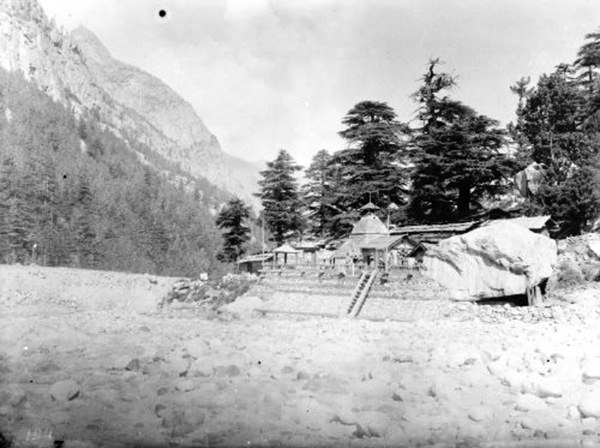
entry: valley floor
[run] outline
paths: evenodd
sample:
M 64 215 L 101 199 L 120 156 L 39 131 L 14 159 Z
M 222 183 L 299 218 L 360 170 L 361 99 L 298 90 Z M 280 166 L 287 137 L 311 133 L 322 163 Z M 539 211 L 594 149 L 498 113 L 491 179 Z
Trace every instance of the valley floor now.
M 501 306 L 494 307 L 440 302 L 446 311 L 424 318 L 414 312 L 403 322 L 336 319 L 270 314 L 237 317 L 227 314 L 209 316 L 186 307 L 174 306 L 159 310 L 156 305 L 175 279 L 114 273 L 0 265 L 0 429 L 6 446 L 46 447 L 149 446 L 600 446 L 600 289 L 591 286 L 572 294 L 574 303 L 563 302 L 532 312 Z

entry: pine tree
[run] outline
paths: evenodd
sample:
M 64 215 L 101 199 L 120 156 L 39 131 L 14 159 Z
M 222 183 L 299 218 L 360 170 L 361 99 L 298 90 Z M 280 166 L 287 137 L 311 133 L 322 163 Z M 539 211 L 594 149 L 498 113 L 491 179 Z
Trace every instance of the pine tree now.
M 522 110 L 523 131 L 531 148 L 530 160 L 542 164 L 545 168 L 544 180 L 537 195 L 528 199 L 528 212 L 550 214 L 561 225 L 562 234 L 579 234 L 600 212 L 600 187 L 597 164 L 600 135 L 596 112 L 593 107 L 594 99 L 597 95 L 595 89 L 590 88 L 589 77 L 581 76 L 574 79 L 566 77 L 560 69 L 549 75 L 542 75 Z M 591 55 L 584 66 L 586 71 L 594 66 Z
M 527 99 L 533 90 L 529 85 L 531 81 L 531 77 L 523 77 L 510 87 L 510 91 L 518 97 L 517 111 L 516 113 L 517 119 L 516 123 L 508 123 L 507 130 L 512 140 L 517 145 L 517 154 L 521 157 L 525 157 L 528 150 L 528 143 L 523 131 L 523 109 Z
M 580 90 L 577 84 L 564 79 L 560 73 L 556 72 L 550 75 L 542 75 L 539 80 L 535 89 L 529 96 L 525 105 L 522 110 L 523 124 L 523 132 L 532 146 L 531 158 L 535 161 L 549 166 L 569 160 L 577 163 L 578 160 L 587 158 L 590 154 L 579 142 L 584 135 L 579 131 L 584 120 L 582 107 L 585 103 L 584 90 Z
M 9 213 L 11 208 L 11 200 L 15 193 L 14 189 L 15 175 L 15 161 L 10 157 L 4 157 L 0 159 L 0 261 L 8 261 L 7 257 L 11 250 L 11 245 L 9 239 L 9 235 L 11 231 L 11 226 L 9 217 Z
M 73 210 L 72 223 L 75 238 L 76 248 L 76 253 L 79 264 L 84 267 L 92 267 L 96 265 L 98 256 L 96 244 L 96 233 L 92 224 L 96 218 L 96 214 L 94 208 L 94 199 L 89 180 L 85 174 L 82 173 L 78 176 L 76 205 Z
M 243 255 L 245 251 L 244 245 L 250 240 L 250 228 L 244 223 L 250 218 L 250 209 L 240 198 L 233 198 L 225 205 L 217 217 L 216 223 L 219 228 L 225 230 L 223 234 L 223 248 L 217 255 L 218 259 L 224 262 L 233 262 Z
M 467 218 L 478 206 L 477 201 L 485 197 L 493 197 L 505 190 L 505 180 L 511 172 L 511 161 L 499 152 L 504 142 L 504 132 L 497 127 L 498 123 L 494 120 L 478 114 L 470 107 L 449 98 L 444 92 L 455 85 L 455 80 L 447 74 L 435 71 L 440 60 L 430 60 L 428 69 L 423 78 L 423 85 L 412 97 L 421 105 L 418 117 L 423 124 L 412 140 L 414 169 L 412 177 L 412 191 L 410 205 L 408 211 L 413 220 L 421 222 L 436 222 Z
M 383 210 L 392 203 L 403 204 L 407 199 L 409 173 L 403 151 L 404 147 L 403 139 L 409 131 L 407 126 L 397 121 L 395 111 L 384 102 L 364 101 L 355 105 L 341 121 L 347 127 L 338 134 L 348 141 L 348 148 L 333 154 L 330 163 L 333 183 L 331 204 L 336 212 L 332 220 L 332 234 L 339 234 L 348 231 L 359 216 L 358 210 L 370 199 Z
M 0 69 L 0 104 L 7 106 L 0 112 L 0 262 L 29 262 L 36 244 L 37 262 L 50 265 L 92 267 L 174 275 L 192 276 L 204 271 L 220 269 L 216 258 L 220 237 L 209 209 L 227 198 L 226 194 L 204 180 L 191 178 L 163 159 L 148 146 L 116 136 L 98 121 L 99 114 L 88 113 L 76 120 L 67 108 L 55 102 L 16 72 L 10 73 Z M 145 170 L 135 153 L 144 154 L 154 167 Z M 178 188 L 174 185 L 176 176 L 185 179 Z M 171 179 L 163 178 L 158 172 L 172 172 Z M 82 151 L 81 140 L 85 143 L 88 151 Z M 199 187 L 198 195 L 193 194 L 193 186 Z
M 582 232 L 591 219 L 596 218 L 600 212 L 600 193 L 598 189 L 598 175 L 600 171 L 596 168 L 586 166 L 579 169 L 561 183 L 544 183 L 535 201 L 532 205 L 532 209 L 544 214 L 548 214 L 561 224 L 561 233 L 568 235 L 578 235 Z
M 575 67 L 582 70 L 578 77 L 579 84 L 585 88 L 589 95 L 593 95 L 595 90 L 595 86 L 598 77 L 595 71 L 600 65 L 600 32 L 595 32 L 586 34 L 585 39 L 589 41 L 583 45 L 578 52 L 577 58 L 575 61 Z
M 259 181 L 260 191 L 255 195 L 261 199 L 263 207 L 262 215 L 267 226 L 277 244 L 282 244 L 288 236 L 298 235 L 304 228 L 305 223 L 302 214 L 302 205 L 299 195 L 298 183 L 294 176 L 295 172 L 301 169 L 286 150 L 280 149 L 275 160 L 267 163 L 267 169 L 260 172 L 263 178 Z
M 305 171 L 306 183 L 303 187 L 303 196 L 307 209 L 309 213 L 308 220 L 311 232 L 316 235 L 323 237 L 331 233 L 333 220 L 334 216 L 338 214 L 338 208 L 333 204 L 334 194 L 334 176 L 333 169 L 331 165 L 331 156 L 324 148 L 314 155 L 311 165 Z
M 359 160 L 366 166 L 376 166 L 381 165 L 387 160 L 383 155 L 396 153 L 400 147 L 399 134 L 404 128 L 396 119 L 396 112 L 384 102 L 364 101 L 355 105 L 341 121 L 347 128 L 339 132 L 340 136 L 348 141 L 352 147 L 346 153 L 352 155 L 355 160 Z

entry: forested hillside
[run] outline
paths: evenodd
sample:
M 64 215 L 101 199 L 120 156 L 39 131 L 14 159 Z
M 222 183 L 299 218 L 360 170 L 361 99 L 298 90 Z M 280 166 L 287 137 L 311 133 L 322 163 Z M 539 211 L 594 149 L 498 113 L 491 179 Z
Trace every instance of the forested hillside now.
M 196 275 L 200 272 L 214 269 L 217 263 L 214 257 L 220 240 L 209 206 L 226 200 L 227 196 L 206 182 L 197 180 L 181 172 L 148 148 L 140 144 L 133 148 L 122 139 L 105 129 L 92 115 L 76 118 L 72 112 L 49 98 L 17 73 L 0 72 L 0 262 L 37 262 L 41 264 L 120 270 L 171 275 Z M 158 170 L 148 167 L 149 160 Z

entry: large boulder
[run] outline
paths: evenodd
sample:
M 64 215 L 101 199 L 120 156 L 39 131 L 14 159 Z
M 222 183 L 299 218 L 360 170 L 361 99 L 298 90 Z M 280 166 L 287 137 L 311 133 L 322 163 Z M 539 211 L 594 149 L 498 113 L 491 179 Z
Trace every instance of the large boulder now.
M 540 164 L 533 162 L 524 169 L 516 174 L 514 180 L 516 186 L 522 196 L 526 198 L 531 196 L 535 196 L 538 192 L 545 175 L 544 167 Z
M 437 247 L 433 247 L 426 252 L 423 262 L 424 274 L 444 286 L 449 292 L 451 298 L 455 300 L 474 300 L 501 297 L 526 293 L 527 289 L 539 285 L 551 276 L 557 260 L 557 246 L 554 240 L 542 235 L 534 233 L 520 226 L 510 222 L 501 222 L 479 228 L 465 234 L 452 237 L 440 242 Z
M 589 238 L 587 243 L 590 254 L 596 258 L 598 260 L 600 260 L 600 234 L 596 233 L 591 233 L 593 234 L 590 234 L 588 238 Z
M 558 249 L 558 260 L 557 267 L 554 274 L 549 283 L 550 290 L 565 288 L 569 288 L 589 281 L 600 282 L 600 235 L 594 232 L 570 237 L 557 241 Z

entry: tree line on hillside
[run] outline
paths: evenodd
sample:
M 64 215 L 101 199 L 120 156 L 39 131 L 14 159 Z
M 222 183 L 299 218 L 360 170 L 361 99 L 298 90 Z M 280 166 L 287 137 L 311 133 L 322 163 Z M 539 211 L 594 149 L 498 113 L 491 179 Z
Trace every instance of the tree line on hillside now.
M 369 199 L 379 208 L 377 212 L 381 218 L 390 218 L 394 224 L 425 224 L 467 220 L 507 198 L 514 191 L 513 176 L 533 162 L 542 166 L 544 176 L 538 192 L 525 198 L 522 210 L 526 215 L 549 214 L 559 223 L 562 235 L 576 235 L 589 228 L 600 212 L 600 33 L 590 33 L 573 64 L 559 64 L 552 73 L 542 75 L 535 86 L 530 86 L 530 78 L 522 78 L 509 88 L 517 97 L 516 120 L 503 129 L 497 121 L 478 113 L 466 104 L 451 98 L 450 93 L 457 79 L 440 70 L 440 60 L 431 60 L 412 99 L 417 104 L 416 125 L 399 122 L 394 110 L 385 102 L 365 101 L 356 104 L 341 121 L 344 127 L 339 133 L 347 142 L 347 148 L 332 154 L 325 150 L 319 151 L 304 172 L 305 183 L 300 185 L 295 175 L 302 169 L 283 148 L 261 173 L 258 196 L 264 205 L 261 215 L 274 243 L 280 244 L 288 238 L 301 236 L 334 237 L 346 234 L 359 217 L 362 208 Z M 243 239 L 225 241 L 228 254 L 221 256 L 230 262 L 244 253 Z M 221 222 L 219 227 L 231 230 L 227 223 Z M 226 205 L 228 214 L 234 209 Z M 245 231 L 238 227 L 238 235 Z
M 220 267 L 215 255 L 220 243 L 220 236 L 209 208 L 229 198 L 205 181 L 188 177 L 144 145 L 119 138 L 103 126 L 93 112 L 77 119 L 65 106 L 53 101 L 18 74 L 0 70 L 0 226 L 0 263 L 35 263 L 53 266 L 69 266 L 191 276 Z M 169 177 L 158 172 L 171 173 Z

